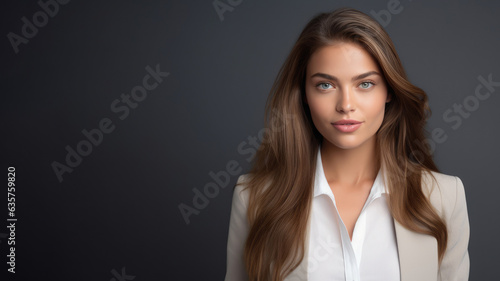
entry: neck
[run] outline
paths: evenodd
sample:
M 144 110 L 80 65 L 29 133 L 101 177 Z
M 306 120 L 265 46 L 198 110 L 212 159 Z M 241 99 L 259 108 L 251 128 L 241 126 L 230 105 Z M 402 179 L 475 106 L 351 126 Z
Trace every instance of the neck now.
M 337 182 L 352 185 L 356 185 L 366 180 L 374 180 L 380 167 L 379 158 L 376 147 L 376 141 L 375 136 L 358 147 L 351 149 L 343 149 L 336 146 L 324 139 L 321 146 L 321 158 L 326 179 L 330 182 Z

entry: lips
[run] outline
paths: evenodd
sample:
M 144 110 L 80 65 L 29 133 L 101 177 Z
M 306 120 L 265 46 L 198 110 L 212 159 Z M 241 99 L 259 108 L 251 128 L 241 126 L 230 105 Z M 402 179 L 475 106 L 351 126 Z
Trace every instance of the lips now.
M 363 123 L 361 122 L 356 120 L 348 119 L 342 119 L 344 120 L 340 120 L 331 124 L 335 125 L 353 125 Z
M 348 119 L 344 119 L 333 123 L 332 124 L 335 128 L 341 132 L 346 133 L 351 133 L 355 131 L 364 123 L 356 120 Z

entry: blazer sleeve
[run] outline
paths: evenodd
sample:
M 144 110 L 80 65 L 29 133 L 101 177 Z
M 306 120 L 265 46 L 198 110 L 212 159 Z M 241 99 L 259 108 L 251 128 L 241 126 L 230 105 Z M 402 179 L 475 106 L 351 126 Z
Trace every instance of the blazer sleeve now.
M 455 177 L 455 202 L 452 210 L 447 217 L 448 239 L 447 248 L 442 261 L 439 272 L 440 281 L 457 281 L 468 280 L 469 274 L 469 260 L 468 247 L 470 231 L 468 215 L 464 187 L 462 182 L 459 177 Z M 452 199 L 444 198 L 449 200 Z
M 243 253 L 244 255 L 244 247 L 249 229 L 246 212 L 247 212 L 248 199 L 247 192 L 242 189 L 246 186 L 241 183 L 245 175 L 241 175 L 238 179 L 238 181 L 234 189 L 230 218 L 227 248 L 227 263 L 225 281 L 248 281 L 248 276 L 245 267 Z

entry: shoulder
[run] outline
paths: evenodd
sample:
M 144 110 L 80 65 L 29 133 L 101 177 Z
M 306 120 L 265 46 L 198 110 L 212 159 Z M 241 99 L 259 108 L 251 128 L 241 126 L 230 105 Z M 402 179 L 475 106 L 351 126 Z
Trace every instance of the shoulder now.
M 424 172 L 422 175 L 422 187 L 424 192 L 428 196 L 431 203 L 441 216 L 446 219 L 453 213 L 461 201 L 465 201 L 465 192 L 463 183 L 459 177 L 436 172 Z
M 239 176 L 237 181 L 234 187 L 233 196 L 233 204 L 239 204 L 246 208 L 248 204 L 249 193 L 249 189 L 247 188 L 247 184 L 250 178 L 250 174 L 244 174 Z
M 245 269 L 244 255 L 245 243 L 249 230 L 249 226 L 247 218 L 248 194 L 249 194 L 248 189 L 245 189 L 248 178 L 248 175 L 240 175 L 233 191 L 233 197 L 229 228 L 227 247 L 227 258 L 226 275 L 224 280 L 249 280 Z
M 234 192 L 236 193 L 236 191 L 242 196 L 248 196 L 248 192 L 249 192 L 247 188 L 249 180 L 250 180 L 250 174 L 243 174 L 239 176 L 234 188 Z

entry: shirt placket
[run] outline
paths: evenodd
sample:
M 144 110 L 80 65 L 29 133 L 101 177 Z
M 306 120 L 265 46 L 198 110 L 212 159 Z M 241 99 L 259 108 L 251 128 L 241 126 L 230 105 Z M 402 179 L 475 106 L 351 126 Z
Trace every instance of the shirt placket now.
M 340 215 L 337 208 L 335 199 L 332 193 L 331 195 L 333 197 L 331 198 L 334 204 L 338 220 L 341 224 L 340 230 L 342 245 L 344 261 L 344 266 L 345 280 L 350 281 L 360 281 L 360 275 L 358 265 L 352 244 L 350 240 L 349 235 Z
M 347 229 L 338 211 L 335 198 L 332 192 L 330 195 L 332 200 L 334 204 L 338 220 L 341 224 L 340 231 L 341 235 L 344 263 L 345 280 L 350 281 L 360 281 L 360 272 L 359 268 L 360 262 L 362 245 L 364 240 L 365 230 L 366 224 L 365 215 L 365 211 L 366 207 L 378 197 L 380 197 L 380 194 L 373 194 L 373 188 L 368 197 L 356 222 L 353 234 L 353 242 L 355 238 L 358 252 L 358 258 L 354 250 L 353 243 L 350 239 Z

